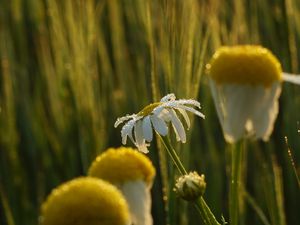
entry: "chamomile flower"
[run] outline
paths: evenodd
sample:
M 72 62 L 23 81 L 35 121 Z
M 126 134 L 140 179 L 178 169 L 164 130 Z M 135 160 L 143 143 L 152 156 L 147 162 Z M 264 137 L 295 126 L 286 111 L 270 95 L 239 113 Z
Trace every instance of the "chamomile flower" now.
M 155 170 L 150 160 L 143 154 L 131 148 L 122 147 L 118 149 L 111 148 L 98 156 L 89 168 L 88 175 L 94 177 L 100 178 L 108 181 L 120 189 L 129 205 L 132 223 L 136 225 L 152 225 L 151 206 L 151 194 L 150 192 L 155 174 Z
M 250 136 L 267 141 L 273 130 L 274 123 L 277 117 L 278 111 L 278 101 L 281 91 L 282 82 L 285 81 L 300 84 L 300 77 L 282 72 L 281 64 L 275 56 L 267 49 L 260 46 L 249 45 L 243 46 L 222 47 L 216 51 L 207 67 L 212 94 L 226 141 L 232 143 L 240 139 L 245 136 Z
M 142 152 L 147 153 L 148 151 L 147 147 L 148 147 L 153 138 L 153 129 L 159 134 L 163 136 L 168 135 L 168 123 L 171 123 L 173 128 L 175 132 L 177 141 L 186 142 L 186 135 L 184 127 L 182 123 L 178 117 L 177 113 L 181 114 L 185 121 L 187 125 L 188 130 L 190 126 L 190 121 L 186 111 L 191 112 L 200 117 L 204 118 L 204 116 L 201 112 L 196 110 L 201 108 L 199 102 L 195 100 L 191 99 L 184 99 L 176 100 L 175 94 L 168 94 L 159 101 L 161 102 L 156 102 L 149 105 L 144 108 L 136 114 L 128 115 L 117 119 L 114 126 L 117 127 L 122 123 L 126 122 L 121 131 L 122 141 L 123 144 L 126 144 L 128 136 L 138 149 Z
M 119 190 L 111 184 L 105 181 L 96 178 L 88 177 L 81 177 L 67 182 L 54 189 L 43 204 L 42 206 L 40 220 L 40 225 L 120 225 L 129 225 L 131 224 L 127 202 Z

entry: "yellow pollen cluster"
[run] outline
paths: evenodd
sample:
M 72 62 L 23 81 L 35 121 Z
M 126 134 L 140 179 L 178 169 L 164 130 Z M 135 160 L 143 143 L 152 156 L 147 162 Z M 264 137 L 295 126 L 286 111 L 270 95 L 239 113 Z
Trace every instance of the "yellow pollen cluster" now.
M 154 109 L 155 108 L 161 104 L 163 103 L 160 102 L 155 102 L 157 103 L 153 103 L 149 105 L 148 105 L 141 110 L 137 115 L 140 116 L 146 116 L 150 114 Z
M 263 47 L 254 45 L 242 45 L 240 46 L 225 46 L 218 49 L 213 56 L 209 64 L 206 66 L 208 73 L 211 77 L 216 83 L 233 83 L 240 84 L 263 85 L 267 87 L 271 85 L 275 81 L 282 81 L 282 70 L 281 65 L 277 58 L 267 49 Z
M 88 177 L 82 178 L 72 180 L 61 185 L 52 191 L 43 205 L 41 211 L 41 225 L 120 225 L 124 225 L 128 224 L 129 218 L 129 210 L 126 202 L 123 196 L 117 188 L 105 181 L 99 179 Z
M 148 185 L 152 184 L 153 179 L 155 175 L 155 170 L 150 160 L 144 155 L 136 150 L 131 148 L 121 147 L 116 149 L 112 148 L 109 149 L 97 157 L 89 169 L 88 174 L 90 176 L 97 177 L 108 181 L 114 184 L 119 184 L 123 183 L 127 181 L 144 180 Z

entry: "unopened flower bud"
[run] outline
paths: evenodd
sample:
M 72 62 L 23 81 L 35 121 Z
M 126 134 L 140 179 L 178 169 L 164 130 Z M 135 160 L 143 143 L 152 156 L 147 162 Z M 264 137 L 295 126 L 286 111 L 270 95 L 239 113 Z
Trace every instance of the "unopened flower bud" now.
M 182 198 L 185 200 L 189 201 L 193 201 L 197 199 L 203 195 L 205 191 L 206 186 L 205 177 L 202 173 L 201 177 L 197 172 L 190 172 L 189 174 L 185 175 L 182 176 L 177 179 L 174 190 L 180 198 Z

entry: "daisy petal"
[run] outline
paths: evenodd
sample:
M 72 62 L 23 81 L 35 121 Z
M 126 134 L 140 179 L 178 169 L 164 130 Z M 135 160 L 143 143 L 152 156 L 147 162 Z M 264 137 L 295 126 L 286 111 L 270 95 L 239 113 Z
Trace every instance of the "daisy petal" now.
M 283 75 L 283 79 L 284 81 L 299 85 L 300 85 L 300 77 L 299 75 L 295 75 L 286 73 L 281 74 Z
M 136 114 L 131 114 L 133 115 L 127 115 L 123 117 L 117 118 L 117 119 L 114 125 L 115 128 L 121 124 L 122 123 L 126 121 L 135 117 L 136 117 Z
M 163 136 L 167 135 L 168 131 L 168 128 L 164 120 L 163 120 L 156 115 L 154 114 L 150 116 L 151 120 L 152 123 L 154 128 L 157 132 Z
M 278 81 L 278 83 L 274 83 L 269 89 L 265 89 L 257 101 L 260 102 L 260 107 L 256 107 L 256 109 L 253 113 L 252 119 L 253 125 L 253 129 L 255 132 L 255 138 L 262 139 L 266 142 L 268 140 L 273 130 L 274 124 L 278 114 L 278 99 L 280 95 L 281 91 L 281 85 Z
M 157 107 L 153 109 L 152 113 L 158 116 L 162 111 L 164 109 L 165 105 L 163 104 L 159 106 L 157 106 Z
M 151 142 L 153 138 L 152 126 L 151 125 L 150 116 L 146 116 L 143 120 L 143 132 L 144 138 L 147 140 L 145 141 Z
M 183 99 L 174 101 L 175 102 L 178 104 L 183 105 L 192 105 L 199 108 L 199 109 L 201 108 L 200 104 L 201 103 L 197 101 L 192 99 Z
M 133 119 L 129 121 L 123 126 L 121 131 L 122 143 L 123 144 L 125 145 L 127 141 L 127 136 L 129 136 L 132 140 L 132 130 L 135 123 L 135 120 Z
M 190 127 L 190 120 L 185 110 L 180 108 L 176 109 L 181 113 L 186 122 L 187 126 L 187 129 L 191 128 Z
M 149 152 L 147 146 L 148 148 L 149 144 L 146 144 L 144 140 L 143 142 L 144 143 L 140 145 L 136 145 L 136 146 L 140 152 L 145 153 L 145 154 Z
M 142 145 L 143 145 L 144 141 L 143 135 L 142 120 L 140 120 L 136 122 L 134 126 L 135 139 L 136 143 L 137 146 Z
M 158 116 L 157 114 L 158 118 L 159 118 L 166 122 L 166 123 L 170 122 L 172 118 L 171 117 L 170 113 L 168 112 L 170 111 L 164 108 L 160 113 Z
M 139 179 L 137 180 L 130 181 L 128 182 L 124 182 L 121 187 L 122 193 L 125 197 L 130 209 L 131 209 L 132 219 L 132 224 L 145 225 L 152 225 L 153 223 L 152 217 L 151 214 L 151 191 L 150 193 L 148 184 L 143 180 Z
M 177 140 L 181 140 L 182 143 L 185 143 L 186 141 L 186 134 L 183 126 L 181 122 L 177 116 L 175 111 L 172 109 L 169 110 L 172 120 L 171 118 L 171 120 L 174 130 L 176 134 Z
M 179 105 L 173 108 L 179 109 L 179 108 L 183 109 L 187 111 L 189 111 L 200 117 L 204 119 L 205 117 L 205 115 L 193 108 L 187 106 L 181 105 Z
M 169 94 L 163 97 L 160 101 L 161 102 L 173 101 L 177 98 L 176 97 L 172 92 L 171 94 Z

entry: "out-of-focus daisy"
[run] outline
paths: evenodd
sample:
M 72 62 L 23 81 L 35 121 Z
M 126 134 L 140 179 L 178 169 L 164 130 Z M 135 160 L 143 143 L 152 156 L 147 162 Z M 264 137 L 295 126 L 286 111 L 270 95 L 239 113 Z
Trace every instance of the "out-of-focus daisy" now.
M 121 131 L 122 141 L 125 145 L 127 141 L 127 137 L 129 137 L 138 149 L 142 152 L 146 153 L 148 152 L 147 147 L 153 138 L 153 132 L 152 128 L 159 134 L 163 136 L 167 135 L 168 131 L 168 124 L 170 121 L 172 125 L 175 132 L 177 141 L 186 142 L 186 135 L 184 127 L 182 123 L 178 117 L 177 113 L 181 113 L 186 122 L 188 130 L 190 126 L 190 121 L 186 111 L 191 112 L 198 116 L 204 118 L 204 115 L 195 108 L 201 109 L 200 104 L 198 101 L 191 99 L 184 99 L 176 100 L 175 94 L 168 94 L 159 101 L 161 102 L 156 102 L 149 105 L 144 108 L 136 114 L 128 115 L 117 119 L 114 126 L 116 127 L 122 123 L 126 122 Z
M 300 77 L 284 73 L 282 71 L 281 65 L 277 58 L 267 49 L 260 46 L 249 45 L 243 46 L 222 47 L 216 51 L 207 67 L 209 77 L 210 85 L 218 116 L 220 120 L 226 141 L 231 143 L 236 141 L 245 136 L 251 136 L 257 139 L 262 139 L 267 142 L 272 132 L 273 128 L 278 112 L 278 99 L 280 95 L 282 82 L 286 81 L 300 84 Z
M 125 197 L 129 205 L 132 223 L 136 225 L 152 225 L 151 206 L 151 195 L 150 191 L 155 174 L 155 170 L 150 160 L 143 154 L 131 148 L 120 147 L 122 148 L 116 149 L 110 148 L 95 159 L 88 171 L 88 175 L 106 180 L 118 187 Z
M 72 180 L 61 185 L 52 191 L 45 202 L 43 203 L 41 211 L 40 224 L 43 225 L 117 225 L 129 225 L 131 224 L 127 202 L 119 190 L 111 184 L 105 181 L 96 178 L 88 177 L 82 178 Z

